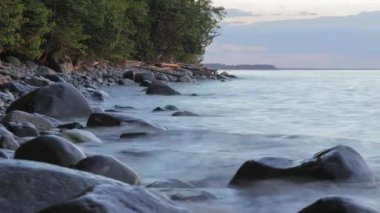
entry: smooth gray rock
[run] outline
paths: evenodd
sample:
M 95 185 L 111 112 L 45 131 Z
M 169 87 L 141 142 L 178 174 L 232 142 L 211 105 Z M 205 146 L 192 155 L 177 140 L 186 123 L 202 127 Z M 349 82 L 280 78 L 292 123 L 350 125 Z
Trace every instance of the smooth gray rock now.
M 2 120 L 3 123 L 9 122 L 13 122 L 18 123 L 27 122 L 33 124 L 39 131 L 43 131 L 50 130 L 55 127 L 55 123 L 53 122 L 49 119 L 45 117 L 38 115 L 25 112 L 16 110 L 8 113 Z
M 18 142 L 15 140 L 13 136 L 5 135 L 0 137 L 0 147 L 1 149 L 16 150 L 20 146 Z
M 39 136 L 39 132 L 33 124 L 27 122 L 17 123 L 13 122 L 9 122 L 4 124 L 10 132 L 19 137 L 35 137 Z
M 75 167 L 76 169 L 84 171 L 103 176 L 118 180 L 122 182 L 130 184 L 135 185 L 140 183 L 140 178 L 137 173 L 127 166 L 118 160 L 111 156 L 106 156 L 96 155 L 94 156 L 88 157 L 84 159 L 77 163 Z
M 175 95 L 180 95 L 182 94 L 172 88 L 168 85 L 162 82 L 156 81 L 157 82 L 153 82 L 150 87 L 149 86 L 145 94 L 152 95 L 164 95 L 168 96 Z
M 23 213 L 36 212 L 46 208 L 57 203 L 65 202 L 67 200 L 72 199 L 92 187 L 101 184 L 116 184 L 119 186 L 126 186 L 122 183 L 114 180 L 84 172 L 43 163 L 17 160 L 0 160 L 0 200 L 1 212 L 12 212 Z
M 63 138 L 56 136 L 40 136 L 23 144 L 16 150 L 15 155 L 15 159 L 29 160 L 43 162 L 57 165 L 67 167 L 73 166 L 83 159 L 87 157 L 82 151 L 69 141 Z
M 328 198 L 323 198 L 319 200 L 307 207 L 300 211 L 298 212 L 301 213 L 378 213 L 378 212 L 374 210 L 361 205 L 350 199 L 338 197 L 326 197 Z
M 15 101 L 8 107 L 7 112 L 8 113 L 14 110 L 18 110 L 27 112 L 32 113 L 34 112 L 56 118 L 84 117 L 86 117 L 91 114 L 92 111 L 84 96 L 74 87 L 68 83 L 55 83 L 48 86 L 37 89 L 23 97 Z
M 175 205 L 168 200 L 166 198 L 155 192 L 149 191 L 141 187 L 118 187 L 114 185 L 104 184 L 106 185 L 99 185 L 90 190 L 85 194 L 77 198 L 48 208 L 39 213 L 65 213 L 69 212 L 86 213 L 138 213 L 188 213 L 189 211 Z
M 79 129 L 66 129 L 68 130 L 64 130 L 61 132 L 61 136 L 65 138 L 74 143 L 102 143 L 102 142 L 97 136 L 92 133 L 91 132 Z
M 304 179 L 308 181 L 319 181 L 348 182 L 372 182 L 376 180 L 371 170 L 358 152 L 347 146 L 340 145 L 323 151 L 316 154 L 310 159 L 303 161 L 297 165 L 292 160 L 280 158 L 264 158 L 258 161 L 254 160 L 248 161 L 243 164 L 236 173 L 230 182 L 231 185 L 242 185 L 252 183 L 259 180 L 276 179 Z

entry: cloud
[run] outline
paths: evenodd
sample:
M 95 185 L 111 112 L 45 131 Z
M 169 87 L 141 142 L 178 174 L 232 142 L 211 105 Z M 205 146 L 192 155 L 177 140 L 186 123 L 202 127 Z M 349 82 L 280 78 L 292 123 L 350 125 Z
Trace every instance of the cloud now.
M 256 14 L 252 12 L 248 11 L 246 11 L 238 9 L 230 8 L 232 9 L 226 9 L 227 15 L 227 17 L 245 17 L 249 16 L 247 17 L 258 16 L 262 16 L 262 14 Z
M 268 48 L 260 46 L 255 46 L 249 45 L 245 46 L 245 45 L 232 44 L 226 43 L 228 44 L 217 45 L 219 46 L 213 45 L 208 48 L 208 51 L 213 52 L 225 52 L 244 53 L 267 52 L 268 50 Z

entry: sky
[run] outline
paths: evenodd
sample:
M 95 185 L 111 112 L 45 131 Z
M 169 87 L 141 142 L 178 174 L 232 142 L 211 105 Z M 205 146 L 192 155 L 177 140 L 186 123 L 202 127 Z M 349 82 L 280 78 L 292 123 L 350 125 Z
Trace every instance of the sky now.
M 273 64 L 279 67 L 304 68 L 361 68 L 365 69 L 380 68 L 380 44 L 378 40 L 380 33 L 380 0 L 214 0 L 215 5 L 224 7 L 229 15 L 222 22 L 221 36 L 217 37 L 211 46 L 207 48 L 206 54 L 204 59 L 205 63 L 244 64 Z

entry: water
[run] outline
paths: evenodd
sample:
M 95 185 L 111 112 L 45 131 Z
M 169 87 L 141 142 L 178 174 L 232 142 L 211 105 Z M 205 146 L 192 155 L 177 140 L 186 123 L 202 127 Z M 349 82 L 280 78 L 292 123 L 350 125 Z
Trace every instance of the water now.
M 348 145 L 360 152 L 373 170 L 376 176 L 380 177 L 380 121 L 380 72 L 376 71 L 233 71 L 240 79 L 222 83 L 210 81 L 191 84 L 172 84 L 173 87 L 182 92 L 184 96 L 146 96 L 140 87 L 130 86 L 104 88 L 110 95 L 107 101 L 99 105 L 105 109 L 113 109 L 115 104 L 135 107 L 135 109 L 123 111 L 127 115 L 142 118 L 166 128 L 167 132 L 151 136 L 132 139 L 118 139 L 118 135 L 111 135 L 106 132 L 94 132 L 106 142 L 102 145 L 84 145 L 88 152 L 113 155 L 135 169 L 141 176 L 145 183 L 165 179 L 179 179 L 193 183 L 197 188 L 213 193 L 218 199 L 201 202 L 189 202 L 179 203 L 196 212 L 251 212 L 264 213 L 275 212 L 294 213 L 318 199 L 327 195 L 340 195 L 353 198 L 363 204 L 380 210 L 380 205 L 377 198 L 380 194 L 376 187 L 370 187 L 353 185 L 339 186 L 326 183 L 296 184 L 288 182 L 274 181 L 262 182 L 254 188 L 242 190 L 227 187 L 229 180 L 244 161 L 264 157 L 285 157 L 293 159 L 305 159 L 319 151 L 339 144 Z M 157 106 L 164 106 L 170 104 L 175 105 L 181 109 L 199 113 L 201 117 L 172 117 L 170 112 L 156 113 L 150 112 Z M 194 92 L 199 96 L 191 96 Z

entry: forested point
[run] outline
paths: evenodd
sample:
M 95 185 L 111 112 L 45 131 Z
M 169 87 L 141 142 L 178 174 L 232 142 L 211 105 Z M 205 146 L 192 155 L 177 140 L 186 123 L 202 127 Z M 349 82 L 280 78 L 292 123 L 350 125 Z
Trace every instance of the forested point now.
M 206 48 L 219 33 L 219 24 L 225 14 L 224 8 L 213 6 L 212 0 L 0 0 L 0 52 L 2 56 L 11 55 L 27 60 L 32 60 L 42 63 L 46 63 L 50 60 L 58 61 L 72 60 L 73 62 L 102 60 L 114 62 L 121 62 L 125 60 L 138 60 L 146 62 L 155 63 L 164 61 L 188 63 L 195 63 L 200 61 Z

